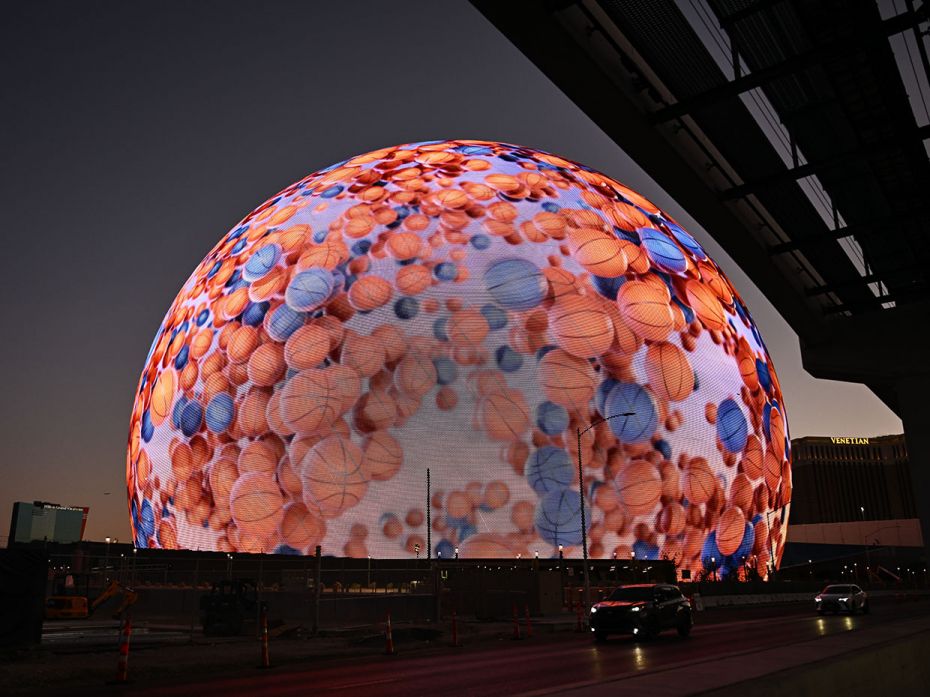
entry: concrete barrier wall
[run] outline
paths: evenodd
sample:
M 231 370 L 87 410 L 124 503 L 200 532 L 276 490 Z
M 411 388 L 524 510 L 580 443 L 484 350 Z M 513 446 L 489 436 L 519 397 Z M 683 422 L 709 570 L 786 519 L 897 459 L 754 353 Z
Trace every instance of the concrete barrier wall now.
M 435 596 L 430 594 L 398 594 L 388 594 L 328 597 L 324 595 L 320 602 L 320 626 L 349 626 L 384 622 L 387 611 L 391 611 L 392 621 L 427 621 L 434 616 L 436 605 Z M 187 626 L 192 622 L 199 627 L 199 598 L 208 591 L 185 589 L 139 588 L 139 600 L 133 608 L 134 620 Z M 314 596 L 308 592 L 277 592 L 265 591 L 261 599 L 269 604 L 269 619 L 308 626 L 312 623 Z M 100 612 L 105 618 L 111 608 L 102 606 Z
M 724 688 L 701 694 L 715 696 L 751 694 L 755 697 L 824 697 L 828 695 L 894 695 L 898 697 L 923 696 L 930 692 L 930 632 L 924 632 L 902 640 L 851 652 L 840 657 L 768 675 L 762 680 L 753 680 L 729 685 Z

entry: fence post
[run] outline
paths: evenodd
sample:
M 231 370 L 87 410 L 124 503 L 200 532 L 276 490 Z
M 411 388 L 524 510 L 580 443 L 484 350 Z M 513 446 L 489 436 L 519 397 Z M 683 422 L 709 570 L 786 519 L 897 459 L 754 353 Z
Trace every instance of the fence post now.
M 199 557 L 195 560 L 195 564 L 192 593 L 194 609 L 191 616 L 190 633 L 190 641 L 193 642 L 195 623 L 198 615 L 199 605 L 198 591 L 197 591 L 199 579 Z
M 321 592 L 321 565 L 322 561 L 321 552 L 321 546 L 317 545 L 315 551 L 315 572 L 314 595 L 314 606 L 313 619 L 312 634 L 317 636 L 319 627 L 320 602 Z
M 258 668 L 266 669 L 271 667 L 270 663 L 269 648 L 269 641 L 267 611 L 267 607 L 264 602 L 260 602 L 260 618 L 261 662 Z

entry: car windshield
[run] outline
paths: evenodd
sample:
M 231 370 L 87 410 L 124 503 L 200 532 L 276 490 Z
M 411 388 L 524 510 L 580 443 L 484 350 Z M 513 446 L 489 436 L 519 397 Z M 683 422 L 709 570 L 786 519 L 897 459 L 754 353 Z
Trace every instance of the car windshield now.
M 821 592 L 827 594 L 842 594 L 840 595 L 855 593 L 854 589 L 850 586 L 846 585 L 832 585 L 827 587 Z
M 612 601 L 626 601 L 630 602 L 645 601 L 649 601 L 653 599 L 655 591 L 653 587 L 629 587 L 625 588 L 619 588 L 613 591 L 609 598 Z

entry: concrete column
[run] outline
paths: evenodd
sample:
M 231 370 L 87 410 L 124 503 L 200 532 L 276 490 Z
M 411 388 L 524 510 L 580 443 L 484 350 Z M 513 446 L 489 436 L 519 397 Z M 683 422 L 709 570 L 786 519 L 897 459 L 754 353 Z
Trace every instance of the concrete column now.
M 908 459 L 917 512 L 920 519 L 921 531 L 923 539 L 925 564 L 930 562 L 930 375 L 917 374 L 910 378 L 897 383 L 899 414 L 903 421 L 908 452 Z

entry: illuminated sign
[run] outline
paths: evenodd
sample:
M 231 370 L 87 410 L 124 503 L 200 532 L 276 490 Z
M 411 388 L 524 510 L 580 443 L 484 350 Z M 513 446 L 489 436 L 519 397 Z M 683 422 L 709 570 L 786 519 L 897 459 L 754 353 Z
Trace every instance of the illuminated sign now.
M 154 340 L 138 385 L 127 449 L 129 512 L 136 547 L 253 553 L 320 554 L 361 558 L 526 559 L 581 556 L 590 529 L 590 557 L 657 560 L 666 555 L 693 574 L 737 575 L 751 558 L 761 573 L 780 559 L 787 528 L 761 526 L 755 515 L 773 514 L 784 522 L 791 493 L 787 418 L 778 379 L 758 331 L 737 292 L 695 239 L 653 204 L 609 177 L 550 154 L 493 142 L 439 141 L 378 150 L 308 176 L 257 209 L 221 238 L 177 295 Z M 766 490 L 753 506 L 743 495 L 708 526 L 694 526 L 717 487 L 722 492 Z M 682 456 L 690 463 L 681 477 L 674 462 Z M 762 463 L 766 466 L 735 469 L 738 461 Z
M 831 437 L 830 439 L 833 444 L 856 445 L 869 445 L 869 438 L 857 437 Z

